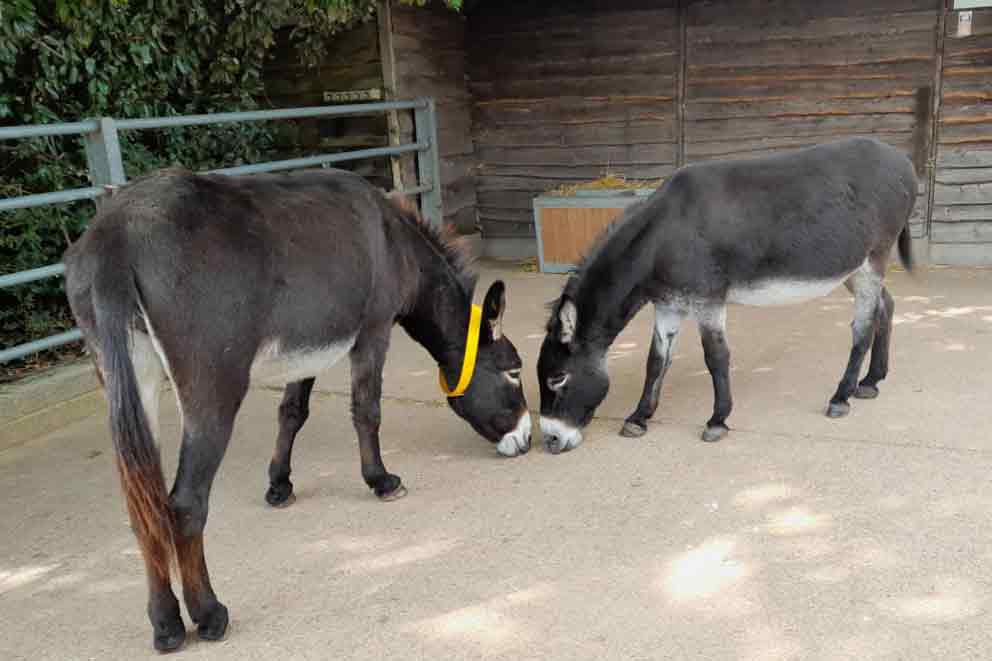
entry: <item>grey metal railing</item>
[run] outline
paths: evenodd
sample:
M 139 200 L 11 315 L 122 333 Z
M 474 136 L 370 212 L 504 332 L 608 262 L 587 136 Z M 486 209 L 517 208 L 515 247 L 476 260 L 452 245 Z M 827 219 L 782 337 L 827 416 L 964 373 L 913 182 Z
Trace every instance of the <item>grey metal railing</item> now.
M 411 195 L 419 195 L 422 215 L 433 224 L 440 226 L 443 219 L 437 138 L 436 108 L 432 98 L 416 100 L 302 108 L 134 119 L 100 118 L 68 123 L 6 127 L 0 128 L 0 141 L 49 136 L 81 135 L 84 139 L 91 186 L 10 198 L 0 199 L 0 211 L 65 203 L 98 198 L 106 193 L 108 188 L 125 184 L 127 180 L 118 135 L 119 131 L 180 127 L 237 122 L 248 122 L 327 117 L 357 116 L 409 110 L 414 114 L 415 142 L 411 143 L 216 169 L 208 172 L 232 175 L 262 173 L 321 166 L 348 161 L 417 153 L 418 184 L 402 191 Z M 0 364 L 81 339 L 78 328 L 51 336 L 0 350 Z M 64 264 L 55 264 L 29 270 L 0 275 L 0 289 L 21 285 L 37 280 L 64 275 Z

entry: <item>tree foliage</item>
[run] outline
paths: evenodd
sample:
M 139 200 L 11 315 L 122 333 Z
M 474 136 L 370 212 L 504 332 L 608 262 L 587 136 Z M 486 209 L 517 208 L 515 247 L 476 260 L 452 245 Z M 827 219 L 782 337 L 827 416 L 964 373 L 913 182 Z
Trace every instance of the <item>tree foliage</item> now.
M 316 64 L 326 43 L 337 32 L 374 16 L 376 0 L 0 0 L 0 125 L 47 123 L 102 116 L 125 118 L 253 109 L 264 99 L 263 69 L 279 34 L 288 33 L 303 63 Z M 274 128 L 263 124 L 241 124 L 121 133 L 126 172 L 131 177 L 175 162 L 195 170 L 261 160 L 276 150 Z M 77 236 L 92 213 L 92 203 L 0 212 L 0 274 L 57 262 L 68 243 Z M 0 142 L 0 198 L 88 185 L 84 151 L 79 137 L 49 138 Z M 0 346 L 7 346 L 72 326 L 58 279 L 0 291 Z M 448 0 L 449 7 L 460 8 L 461 0 Z M 407 0 L 411 4 L 424 4 L 424 0 Z

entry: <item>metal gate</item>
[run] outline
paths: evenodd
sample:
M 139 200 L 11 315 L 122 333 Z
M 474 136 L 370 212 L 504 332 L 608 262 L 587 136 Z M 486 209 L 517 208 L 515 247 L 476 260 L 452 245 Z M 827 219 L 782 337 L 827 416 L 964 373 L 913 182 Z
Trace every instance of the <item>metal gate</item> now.
M 443 220 L 435 103 L 432 98 L 416 100 L 333 106 L 121 120 L 102 118 L 70 123 L 18 126 L 0 128 L 0 141 L 46 136 L 79 135 L 84 137 L 91 186 L 40 194 L 0 199 L 0 211 L 42 206 L 98 198 L 107 193 L 108 188 L 125 184 L 126 180 L 118 136 L 118 131 L 181 127 L 223 123 L 269 121 L 273 120 L 370 115 L 399 111 L 413 111 L 416 142 L 218 169 L 207 172 L 232 175 L 271 172 L 314 167 L 377 157 L 391 157 L 409 153 L 417 153 L 417 186 L 402 191 L 410 195 L 419 195 L 422 215 L 439 228 Z M 81 333 L 77 328 L 49 337 L 0 350 L 0 364 L 81 339 Z M 0 289 L 63 275 L 65 269 L 62 263 L 29 270 L 0 275 Z

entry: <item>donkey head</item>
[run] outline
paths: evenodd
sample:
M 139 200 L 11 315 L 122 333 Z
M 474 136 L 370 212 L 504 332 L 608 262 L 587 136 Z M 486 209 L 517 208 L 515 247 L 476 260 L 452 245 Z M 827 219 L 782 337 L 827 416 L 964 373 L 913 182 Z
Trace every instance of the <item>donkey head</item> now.
M 541 429 L 546 449 L 555 454 L 577 447 L 583 440 L 582 429 L 590 422 L 596 409 L 605 398 L 609 388 L 609 378 L 606 372 L 603 347 L 578 336 L 578 309 L 567 292 L 556 302 L 541 349 L 537 368 L 541 400 Z
M 506 305 L 505 284 L 499 280 L 488 289 L 482 309 L 482 319 L 475 370 L 470 385 L 462 397 L 448 397 L 450 407 L 481 435 L 497 445 L 497 450 L 502 454 L 510 457 L 525 453 L 531 448 L 531 422 L 521 381 L 521 360 L 514 345 L 502 332 L 502 320 Z

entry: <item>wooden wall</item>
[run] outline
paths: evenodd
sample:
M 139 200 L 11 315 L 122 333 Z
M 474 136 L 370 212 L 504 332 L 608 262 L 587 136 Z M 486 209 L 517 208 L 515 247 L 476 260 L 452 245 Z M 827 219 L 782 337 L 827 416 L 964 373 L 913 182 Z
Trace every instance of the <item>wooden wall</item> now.
M 840 0 L 825 2 L 785 0 L 694 0 L 687 5 L 686 26 L 685 153 L 687 162 L 769 154 L 854 135 L 871 135 L 912 153 L 924 182 L 932 125 L 932 79 L 934 75 L 939 0 Z M 924 234 L 928 196 L 925 184 L 920 189 L 914 226 L 915 235 Z
M 625 0 L 551 0 L 547 1 L 503 0 L 496 2 L 480 2 L 468 20 L 469 87 L 473 103 L 473 136 L 479 165 L 477 183 L 480 220 L 485 238 L 533 237 L 532 197 L 561 184 L 597 178 L 608 171 L 636 179 L 655 179 L 669 175 L 675 167 L 677 145 L 675 112 L 678 60 L 678 14 L 675 1 Z
M 289 42 L 289 27 L 277 33 L 276 50 L 273 58 L 264 71 L 267 104 L 277 108 L 332 105 L 323 98 L 326 92 L 343 92 L 383 88 L 382 66 L 375 22 L 369 22 L 335 36 L 317 69 L 308 69 L 300 63 L 296 52 Z M 291 120 L 277 123 L 289 158 L 320 153 L 330 153 L 387 145 L 386 120 L 381 116 Z M 337 167 L 353 170 L 369 178 L 377 185 L 387 189 L 392 187 L 388 158 L 341 163 Z
M 938 127 L 937 166 L 931 229 L 931 253 L 935 260 L 945 263 L 992 264 L 992 8 L 972 11 L 972 36 L 958 37 L 958 13 L 949 12 L 945 26 L 944 49 L 942 73 L 942 94 Z
M 463 15 L 435 4 L 424 7 L 394 4 L 390 5 L 392 33 L 391 37 L 392 63 L 396 98 L 432 97 L 436 100 L 444 215 L 446 222 L 454 225 L 462 232 L 475 231 L 477 224 L 475 166 L 476 160 L 471 131 L 471 100 L 466 85 L 466 19 Z M 409 141 L 414 134 L 408 112 L 399 118 L 403 143 Z M 409 165 L 405 168 L 404 183 L 410 179 Z

